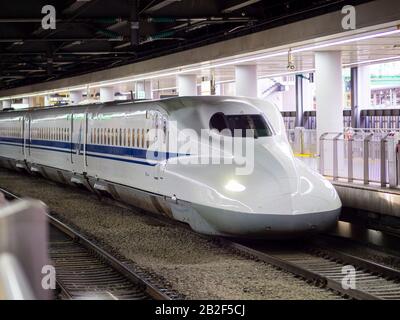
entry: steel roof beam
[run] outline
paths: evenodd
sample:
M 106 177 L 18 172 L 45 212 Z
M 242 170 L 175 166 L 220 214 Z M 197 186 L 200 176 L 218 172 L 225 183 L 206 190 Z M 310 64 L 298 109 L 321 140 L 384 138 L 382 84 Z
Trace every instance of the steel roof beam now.
M 167 6 L 168 6 L 173 3 L 177 2 L 181 2 L 183 0 L 162 0 L 148 8 L 145 9 L 144 12 L 145 13 L 149 14 L 159 10 Z
M 241 2 L 237 4 L 230 7 L 226 8 L 221 12 L 223 13 L 231 13 L 233 12 L 244 8 L 257 3 L 261 1 L 262 0 L 249 0 L 247 1 Z

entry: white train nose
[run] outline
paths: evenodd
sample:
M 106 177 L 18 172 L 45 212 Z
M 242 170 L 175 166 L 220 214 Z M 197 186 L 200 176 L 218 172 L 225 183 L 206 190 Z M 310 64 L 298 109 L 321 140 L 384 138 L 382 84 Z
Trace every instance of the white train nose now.
M 260 213 L 234 212 L 227 210 L 211 208 L 198 205 L 193 205 L 195 211 L 189 214 L 194 214 L 198 217 L 192 220 L 197 222 L 189 225 L 198 232 L 225 236 L 254 237 L 259 237 L 292 236 L 309 232 L 326 230 L 334 226 L 337 222 L 341 209 L 339 208 L 331 211 L 284 215 L 280 214 Z

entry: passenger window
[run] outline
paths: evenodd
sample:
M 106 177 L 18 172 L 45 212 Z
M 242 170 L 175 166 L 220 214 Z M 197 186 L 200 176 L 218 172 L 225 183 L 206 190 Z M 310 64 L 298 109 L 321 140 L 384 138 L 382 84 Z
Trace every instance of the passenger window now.
M 147 129 L 146 138 L 146 146 L 148 150 L 150 148 L 149 133 L 149 131 L 151 130 Z
M 145 131 L 146 130 L 142 129 L 142 147 L 145 148 Z
M 135 133 L 135 129 L 132 129 L 132 138 L 131 136 L 132 142 L 132 147 L 135 147 L 136 146 Z
M 131 147 L 131 129 L 128 129 L 127 132 L 127 143 L 128 147 Z
M 138 148 L 140 148 L 140 140 L 141 142 L 140 135 L 140 129 L 137 129 L 137 143 L 136 143 Z

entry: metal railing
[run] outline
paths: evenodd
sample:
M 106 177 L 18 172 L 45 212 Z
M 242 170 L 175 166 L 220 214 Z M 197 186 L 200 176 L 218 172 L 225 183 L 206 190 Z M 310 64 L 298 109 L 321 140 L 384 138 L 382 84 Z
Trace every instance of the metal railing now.
M 320 157 L 319 162 L 319 170 L 322 175 L 332 177 L 334 181 L 343 180 L 350 182 L 358 181 L 362 182 L 366 185 L 373 183 L 378 183 L 383 187 L 398 188 L 400 180 L 400 131 L 391 129 L 349 129 L 342 133 L 326 133 L 320 137 L 319 150 Z
M 298 128 L 292 129 L 287 130 L 287 134 L 289 142 L 291 145 L 294 153 L 298 156 L 307 156 L 314 157 L 317 153 L 317 134 L 316 130 L 312 130 L 303 128 L 302 126 Z

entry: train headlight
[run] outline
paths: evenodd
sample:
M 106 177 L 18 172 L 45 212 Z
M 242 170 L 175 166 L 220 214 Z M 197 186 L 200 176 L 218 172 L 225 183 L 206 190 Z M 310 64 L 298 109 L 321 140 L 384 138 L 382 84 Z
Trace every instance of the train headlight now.
M 235 180 L 231 180 L 225 185 L 225 189 L 232 192 L 242 192 L 246 190 L 246 187 L 241 184 Z

